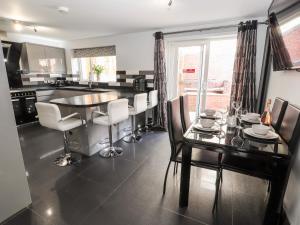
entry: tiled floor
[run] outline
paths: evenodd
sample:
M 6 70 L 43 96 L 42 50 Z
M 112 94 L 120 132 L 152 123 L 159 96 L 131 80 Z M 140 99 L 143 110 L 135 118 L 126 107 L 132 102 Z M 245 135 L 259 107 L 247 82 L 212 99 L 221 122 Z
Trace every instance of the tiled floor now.
M 30 127 L 19 129 L 20 139 L 26 168 L 29 174 L 28 178 L 33 202 L 30 206 L 6 222 L 5 225 L 135 225 L 203 225 L 207 224 L 214 225 L 260 225 L 264 212 L 266 193 L 266 183 L 261 180 L 225 171 L 217 212 L 213 214 L 212 209 L 215 190 L 214 182 L 215 172 L 203 169 L 193 168 L 190 196 L 190 203 L 188 209 L 180 209 L 178 205 L 180 169 L 175 177 L 171 168 L 169 173 L 167 191 L 166 195 L 162 197 L 162 189 L 163 179 L 170 152 L 168 134 L 163 131 L 145 135 L 141 143 L 133 144 L 118 143 L 124 147 L 125 152 L 122 157 L 114 159 L 102 159 L 96 155 L 90 158 L 85 158 L 80 166 L 64 168 L 56 167 L 52 162 L 56 155 L 47 156 L 48 152 L 62 148 L 62 137 L 60 133 L 35 125 Z

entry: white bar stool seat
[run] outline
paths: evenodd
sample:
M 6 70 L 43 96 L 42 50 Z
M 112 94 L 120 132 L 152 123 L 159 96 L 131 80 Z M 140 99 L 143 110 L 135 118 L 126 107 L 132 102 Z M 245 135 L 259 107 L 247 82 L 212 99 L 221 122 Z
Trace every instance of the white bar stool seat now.
M 104 126 L 108 126 L 109 136 L 109 147 L 100 150 L 99 155 L 104 158 L 115 157 L 122 155 L 123 151 L 123 149 L 122 148 L 113 146 L 112 139 L 112 125 L 116 124 L 128 119 L 129 118 L 128 105 L 128 99 L 117 99 L 119 100 L 112 101 L 108 103 L 107 108 L 107 112 L 106 114 L 102 112 L 98 111 L 94 111 L 92 114 L 92 123 Z M 95 114 L 102 115 L 98 117 L 94 117 L 94 113 Z
M 136 115 L 146 111 L 147 109 L 147 93 L 143 93 L 139 94 L 136 94 L 134 97 L 134 101 L 133 106 L 129 106 L 128 110 L 131 117 L 131 133 L 127 136 L 123 138 L 124 141 L 129 143 L 138 141 L 137 140 L 137 137 L 135 133 L 136 121 Z
M 81 115 L 77 112 L 61 118 L 61 113 L 58 106 L 54 104 L 41 102 L 37 102 L 35 105 L 37 110 L 39 121 L 42 126 L 64 132 L 64 154 L 55 160 L 55 164 L 61 166 L 65 166 L 77 163 L 81 160 L 81 155 L 72 153 L 69 149 L 68 131 L 81 126 L 85 124 L 85 121 L 81 117 Z M 74 118 L 78 116 L 81 118 Z
M 148 131 L 149 125 L 153 126 L 154 122 L 154 112 L 153 108 L 157 106 L 158 104 L 158 92 L 157 90 L 153 90 L 149 92 L 149 99 L 148 97 L 149 101 L 147 107 L 146 115 L 146 119 L 145 123 L 146 131 Z M 152 120 L 151 124 L 148 124 L 148 115 L 149 111 L 152 111 Z

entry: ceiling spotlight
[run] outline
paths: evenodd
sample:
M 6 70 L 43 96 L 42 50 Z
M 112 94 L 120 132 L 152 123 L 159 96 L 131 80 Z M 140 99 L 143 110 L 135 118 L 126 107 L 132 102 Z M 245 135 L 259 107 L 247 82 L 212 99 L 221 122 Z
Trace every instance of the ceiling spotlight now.
M 169 8 L 172 4 L 173 2 L 173 0 L 169 0 L 168 4 Z
M 22 31 L 23 29 L 23 25 L 18 21 L 14 21 L 14 29 L 17 31 Z
M 69 8 L 65 6 L 59 6 L 57 9 L 60 13 L 65 14 L 67 14 L 69 12 Z

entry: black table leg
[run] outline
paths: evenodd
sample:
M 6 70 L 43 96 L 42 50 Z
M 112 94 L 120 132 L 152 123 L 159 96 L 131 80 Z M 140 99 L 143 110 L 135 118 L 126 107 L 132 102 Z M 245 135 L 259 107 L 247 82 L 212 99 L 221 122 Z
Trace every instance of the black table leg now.
M 185 145 L 183 145 L 182 152 L 182 159 L 181 178 L 180 189 L 179 206 L 182 207 L 186 207 L 188 206 L 189 194 L 190 176 L 191 162 L 191 154 L 192 150 L 191 146 Z
M 288 172 L 289 170 L 287 165 L 280 165 L 274 172 L 276 171 L 276 177 L 274 177 L 271 181 L 271 191 L 269 197 L 269 199 L 266 210 L 263 224 L 266 225 L 277 225 L 279 224 L 280 216 L 282 209 L 283 200 L 288 180 Z

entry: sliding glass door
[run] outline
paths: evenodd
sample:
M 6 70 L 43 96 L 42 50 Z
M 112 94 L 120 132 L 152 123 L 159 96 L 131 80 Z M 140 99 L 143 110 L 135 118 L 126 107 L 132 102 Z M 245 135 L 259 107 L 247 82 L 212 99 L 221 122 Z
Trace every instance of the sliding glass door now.
M 229 38 L 219 38 L 195 41 L 183 41 L 171 43 L 168 44 L 167 59 L 167 82 L 169 98 L 185 94 L 189 96 L 189 110 L 191 119 L 193 119 L 201 113 L 206 108 L 218 110 L 226 109 L 229 104 L 230 100 L 231 83 L 232 79 L 234 58 L 236 46 L 236 37 L 231 37 Z

